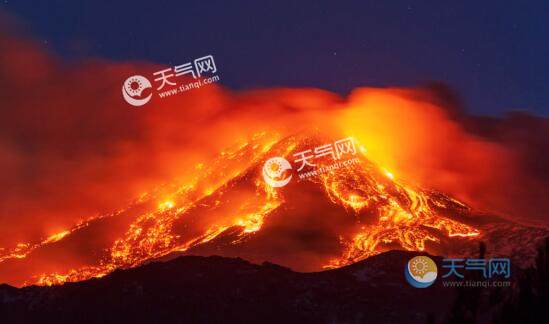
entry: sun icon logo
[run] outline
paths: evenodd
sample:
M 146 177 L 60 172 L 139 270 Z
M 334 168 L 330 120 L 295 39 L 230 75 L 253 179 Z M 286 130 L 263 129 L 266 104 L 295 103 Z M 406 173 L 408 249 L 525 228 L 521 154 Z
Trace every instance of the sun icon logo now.
M 134 106 L 141 106 L 147 103 L 152 98 L 152 93 L 145 97 L 143 94 L 144 90 L 152 87 L 150 81 L 146 78 L 137 74 L 126 79 L 123 85 L 122 90 L 123 98 L 130 104 Z
M 290 163 L 285 159 L 281 157 L 275 157 L 266 161 L 263 167 L 263 177 L 267 184 L 273 187 L 282 187 L 289 183 L 292 177 L 291 173 L 288 177 L 285 177 L 286 171 L 291 169 Z
M 422 258 L 418 258 L 414 260 L 411 263 L 412 272 L 413 274 L 423 276 L 427 271 L 428 264 L 426 260 Z
M 437 267 L 435 262 L 430 258 L 426 256 L 416 256 L 410 260 L 407 264 L 405 268 L 405 276 L 408 282 L 413 286 L 417 288 L 424 288 L 428 287 L 433 284 L 437 276 Z

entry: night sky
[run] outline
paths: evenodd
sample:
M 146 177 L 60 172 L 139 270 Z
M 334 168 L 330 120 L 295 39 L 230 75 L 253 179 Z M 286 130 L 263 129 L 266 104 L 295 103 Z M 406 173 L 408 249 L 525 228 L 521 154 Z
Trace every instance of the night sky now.
M 118 61 L 145 60 L 173 66 L 211 53 L 215 58 L 222 84 L 234 89 L 280 86 L 303 87 L 317 87 L 345 94 L 357 86 L 412 86 L 434 81 L 446 83 L 460 95 L 468 110 L 477 114 L 501 114 L 506 111 L 519 109 L 546 116 L 549 112 L 549 1 L 499 2 L 458 1 L 450 4 L 439 1 L 424 1 L 416 3 L 405 1 L 226 1 L 149 1 L 1 0 L 0 10 L 17 18 L 24 31 L 55 53 L 71 61 L 93 56 Z

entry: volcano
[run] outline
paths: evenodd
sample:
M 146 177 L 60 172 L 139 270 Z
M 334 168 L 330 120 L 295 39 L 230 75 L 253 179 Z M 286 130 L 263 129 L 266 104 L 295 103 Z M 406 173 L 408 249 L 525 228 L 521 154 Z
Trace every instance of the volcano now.
M 298 134 L 282 138 L 275 134 L 260 133 L 222 152 L 210 161 L 195 165 L 194 179 L 176 180 L 143 194 L 125 207 L 111 213 L 84 220 L 72 228 L 36 242 L 23 243 L 0 251 L 0 277 L 2 281 L 14 285 L 52 285 L 101 277 L 118 269 L 133 268 L 158 259 L 171 259 L 183 254 L 239 257 L 258 263 L 268 261 L 299 271 L 316 271 L 346 266 L 390 250 L 424 251 L 431 254 L 451 257 L 475 255 L 480 240 L 488 243 L 487 255 L 508 256 L 520 264 L 528 264 L 534 255 L 537 241 L 529 238 L 541 238 L 547 234 L 546 229 L 518 224 L 489 213 L 477 211 L 444 193 L 424 188 L 397 178 L 389 171 L 369 160 L 367 148 L 355 141 L 353 153 L 348 155 L 357 163 L 346 164 L 337 169 L 329 168 L 333 161 L 328 157 L 315 162 L 316 173 L 305 177 L 296 175 L 297 170 L 292 170 L 292 180 L 284 187 L 272 187 L 265 182 L 261 172 L 266 161 L 273 157 L 284 157 L 291 161 L 296 154 L 331 142 L 319 132 Z

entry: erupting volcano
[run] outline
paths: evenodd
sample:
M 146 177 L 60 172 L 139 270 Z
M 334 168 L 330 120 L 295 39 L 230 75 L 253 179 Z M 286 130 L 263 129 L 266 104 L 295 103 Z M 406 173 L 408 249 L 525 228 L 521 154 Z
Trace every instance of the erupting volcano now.
M 487 244 L 487 254 L 513 258 L 514 264 L 529 263 L 539 240 L 548 232 L 544 228 L 524 224 L 545 219 L 547 207 L 546 165 L 540 152 L 546 152 L 547 124 L 546 119 L 519 115 L 503 118 L 485 119 L 464 113 L 449 92 L 437 87 L 407 88 L 357 88 L 345 97 L 323 90 L 279 88 L 235 92 L 214 84 L 150 103 L 139 109 L 129 107 L 120 96 L 120 85 L 130 75 L 159 70 L 159 66 L 97 62 L 67 68 L 29 42 L 8 36 L 0 39 L 1 69 L 4 93 L 25 94 L 8 97 L 0 124 L 0 176 L 2 181 L 0 207 L 0 282 L 15 285 L 49 285 L 101 277 L 119 269 L 137 267 L 153 260 L 174 258 L 180 254 L 238 256 L 253 262 L 269 261 L 304 272 L 342 267 L 389 250 L 424 251 L 445 257 L 475 255 L 480 240 Z M 321 147 L 322 158 L 303 169 L 291 168 L 291 181 L 281 188 L 266 184 L 262 171 L 266 161 L 279 156 L 295 164 L 296 153 Z M 326 154 L 324 144 L 352 137 L 354 153 L 336 161 Z M 42 69 L 28 71 L 28 50 Z M 342 167 L 330 168 L 337 162 Z
M 51 236 L 39 242 L 23 243 L 5 251 L 0 255 L 1 277 L 10 279 L 10 284 L 25 285 L 32 284 L 49 285 L 103 276 L 117 269 L 135 267 L 155 259 L 172 257 L 182 253 L 205 255 L 239 256 L 252 261 L 271 261 L 302 271 L 316 271 L 348 265 L 390 249 L 425 251 L 453 256 L 472 254 L 479 239 L 491 241 L 495 247 L 509 246 L 512 235 L 503 238 L 497 234 L 504 230 L 520 236 L 520 232 L 536 230 L 498 220 L 491 216 L 477 214 L 467 205 L 440 192 L 423 188 L 396 178 L 389 171 L 369 160 L 367 147 L 355 141 L 358 162 L 305 179 L 296 178 L 285 187 L 274 188 L 265 183 L 262 176 L 262 167 L 266 160 L 274 156 L 290 157 L 295 153 L 322 143 L 323 135 L 309 132 L 283 137 L 263 132 L 256 134 L 248 140 L 222 152 L 214 160 L 196 164 L 195 178 L 191 182 L 167 184 L 142 195 L 123 209 L 84 221 L 70 229 Z M 316 168 L 329 164 L 330 160 L 321 160 Z M 513 245 L 512 249 L 529 249 L 524 246 Z
M 491 18 L 492 6 L 433 4 L 312 3 L 238 3 L 185 2 L 156 6 L 152 3 L 73 5 L 66 4 L 26 5 L 20 1 L 4 1 L 0 16 L 0 323 L 19 323 L 518 323 L 548 322 L 545 307 L 549 302 L 549 126 L 545 55 L 542 8 L 506 5 Z

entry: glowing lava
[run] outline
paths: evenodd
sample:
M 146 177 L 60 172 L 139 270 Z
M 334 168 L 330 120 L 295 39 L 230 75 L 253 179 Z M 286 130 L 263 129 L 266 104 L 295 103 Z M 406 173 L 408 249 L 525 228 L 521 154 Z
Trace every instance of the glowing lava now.
M 346 247 L 342 257 L 330 261 L 326 268 L 339 267 L 353 263 L 379 253 L 383 251 L 382 245 L 395 244 L 401 248 L 412 251 L 424 251 L 427 241 L 439 242 L 440 240 L 436 234 L 442 233 L 448 237 L 475 237 L 480 235 L 480 231 L 472 227 L 441 215 L 439 209 L 449 209 L 453 210 L 468 209 L 465 205 L 442 194 L 421 189 L 396 181 L 392 173 L 364 159 L 359 167 L 348 168 L 344 171 L 339 170 L 321 175 L 319 181 L 323 185 L 328 196 L 332 201 L 354 211 L 357 215 L 359 223 L 364 224 L 356 234 L 349 240 L 343 239 L 343 243 Z M 429 230 L 434 228 L 438 233 Z
M 236 229 L 239 235 L 230 244 L 239 244 L 261 230 L 268 217 L 285 202 L 286 188 L 272 188 L 262 180 L 261 167 L 265 160 L 273 156 L 289 156 L 300 147 L 311 143 L 301 137 L 290 137 L 282 140 L 262 133 L 254 136 L 250 140 L 220 154 L 214 161 L 196 165 L 197 176 L 190 182 L 180 185 L 167 185 L 153 192 L 143 195 L 130 206 L 143 206 L 144 211 L 135 217 L 123 235 L 116 239 L 95 265 L 88 265 L 63 272 L 43 273 L 26 282 L 47 285 L 76 281 L 103 276 L 117 269 L 133 267 L 174 252 L 181 252 L 213 240 Z M 389 248 L 421 251 L 425 250 L 427 242 L 439 242 L 441 235 L 450 238 L 469 239 L 480 235 L 480 230 L 442 215 L 443 210 L 457 211 L 468 210 L 468 207 L 442 194 L 418 188 L 396 180 L 392 173 L 374 164 L 366 158 L 366 149 L 361 146 L 357 155 L 361 162 L 338 170 L 332 170 L 306 180 L 319 186 L 332 203 L 340 207 L 343 214 L 355 214 L 357 229 L 340 236 L 344 247 L 340 257 L 326 261 L 325 267 L 330 268 L 343 266 L 377 254 Z M 80 229 L 90 224 L 90 220 L 78 225 L 71 230 L 63 231 L 35 244 L 22 244 L 0 256 L 0 262 L 13 258 L 24 258 L 37 248 L 60 241 Z M 116 217 L 131 207 L 122 210 L 103 217 Z M 241 185 L 240 179 L 247 179 L 247 185 Z M 175 226 L 179 226 L 184 230 L 176 231 Z

